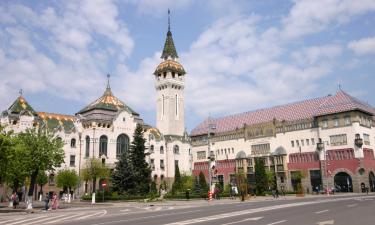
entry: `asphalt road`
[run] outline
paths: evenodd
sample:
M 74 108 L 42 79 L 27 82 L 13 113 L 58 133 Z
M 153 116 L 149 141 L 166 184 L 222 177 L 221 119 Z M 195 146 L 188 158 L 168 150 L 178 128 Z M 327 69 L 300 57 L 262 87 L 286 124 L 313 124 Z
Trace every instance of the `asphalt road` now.
M 128 224 L 151 225 L 167 224 L 170 225 L 205 224 L 222 225 L 242 225 L 246 224 L 251 225 L 274 225 L 278 224 L 285 225 L 328 225 L 332 224 L 349 225 L 375 225 L 375 196 L 351 196 L 325 197 L 316 198 L 305 198 L 286 200 L 279 199 L 255 202 L 255 201 L 240 202 L 235 200 L 231 201 L 215 201 L 211 203 L 190 201 L 189 204 L 183 204 L 172 206 L 167 204 L 163 204 L 152 206 L 148 204 L 140 205 L 118 205 L 111 207 L 92 207 L 61 210 L 54 212 L 48 212 L 31 215 L 24 215 L 16 217 L 8 217 L 0 218 L 0 224 L 14 225 L 21 224 L 67 224 L 72 225 L 76 224 L 87 225 L 115 225 L 119 224 L 124 225 Z

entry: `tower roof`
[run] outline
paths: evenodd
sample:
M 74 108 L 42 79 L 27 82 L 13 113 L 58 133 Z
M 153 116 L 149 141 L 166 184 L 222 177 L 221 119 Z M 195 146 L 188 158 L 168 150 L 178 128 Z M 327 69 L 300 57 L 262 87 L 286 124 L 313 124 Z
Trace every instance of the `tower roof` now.
M 174 43 L 172 36 L 172 32 L 170 30 L 170 11 L 168 8 L 168 30 L 166 40 L 164 46 L 164 48 L 161 57 L 163 59 L 168 59 L 168 57 L 174 58 L 178 58 L 178 56 Z
M 10 114 L 20 114 L 25 112 L 30 114 L 35 115 L 36 113 L 34 110 L 22 95 L 23 94 L 20 94 L 20 95 L 13 103 L 8 109 L 8 110 L 4 112 L 6 112 Z M 19 92 L 21 93 L 23 92 Z
M 120 100 L 115 96 L 113 94 L 110 87 L 109 80 L 109 75 L 107 75 L 108 79 L 107 87 L 102 96 L 78 112 L 77 114 L 81 114 L 90 111 L 97 109 L 112 111 L 116 112 L 122 110 L 126 110 L 133 114 L 139 115 L 129 107 L 127 106 Z

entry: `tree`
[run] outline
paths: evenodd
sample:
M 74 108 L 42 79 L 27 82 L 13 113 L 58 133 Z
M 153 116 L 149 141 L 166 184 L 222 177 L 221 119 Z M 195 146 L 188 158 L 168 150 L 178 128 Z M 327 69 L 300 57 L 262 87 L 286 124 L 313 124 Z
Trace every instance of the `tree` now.
M 48 179 L 48 178 L 45 172 L 44 171 L 40 171 L 37 177 L 36 183 L 40 186 L 40 193 L 41 195 L 43 191 L 43 187 L 46 183 L 47 185 Z
M 29 175 L 29 173 L 26 167 L 26 163 L 27 153 L 24 148 L 21 147 L 18 136 L 14 135 L 13 132 L 6 132 L 3 127 L 0 127 L 0 183 L 7 183 L 11 188 L 12 186 L 13 191 L 17 191 L 19 187 L 23 184 L 25 180 Z
M 107 178 L 109 175 L 109 169 L 99 160 L 101 159 L 94 158 L 90 158 L 90 159 L 86 161 L 85 168 L 87 170 L 87 174 L 84 175 L 87 175 L 89 177 L 92 182 L 92 193 L 95 193 L 96 191 L 96 183 L 97 179 L 103 178 Z
M 207 195 L 208 190 L 209 188 L 207 183 L 205 177 L 204 173 L 201 171 L 200 170 L 199 177 L 200 193 L 200 194 L 202 197 Z
M 136 184 L 136 180 L 134 176 L 135 175 L 134 170 L 128 156 L 128 152 L 124 152 L 121 156 L 118 162 L 116 162 L 116 165 L 111 177 L 114 192 L 115 191 L 117 191 L 121 193 L 127 193 L 132 194 L 135 190 Z
M 91 178 L 88 168 L 83 168 L 81 171 L 81 178 L 84 182 L 85 180 L 85 193 L 87 193 L 88 182 L 92 179 Z
M 178 164 L 175 164 L 175 173 L 174 182 L 172 186 L 172 194 L 174 194 L 179 191 L 181 191 L 182 187 L 181 175 L 180 173 Z
M 241 171 L 236 173 L 236 178 L 237 186 L 239 190 L 241 197 L 241 201 L 245 201 L 245 196 L 247 193 L 247 179 L 243 171 Z
M 267 172 L 266 170 L 267 181 L 268 187 L 272 188 L 270 189 L 275 189 L 277 185 L 276 182 L 276 176 L 274 171 L 268 170 Z
M 58 172 L 56 178 L 56 183 L 57 187 L 62 188 L 65 193 L 68 191 L 71 192 L 78 184 L 78 180 L 79 178 L 75 170 L 63 169 Z
M 135 187 L 134 192 L 141 195 L 147 195 L 149 192 L 151 180 L 151 171 L 150 167 L 145 159 L 146 155 L 145 151 L 146 149 L 145 145 L 146 141 L 143 136 L 144 131 L 141 124 L 137 124 L 133 137 L 133 140 L 130 147 L 129 154 L 130 163 L 133 170 L 135 183 Z
M 25 151 L 25 166 L 28 173 L 30 177 L 30 184 L 28 194 L 28 208 L 32 208 L 32 198 L 37 177 L 40 171 L 52 170 L 57 167 L 59 167 L 64 161 L 64 156 L 63 143 L 60 138 L 55 137 L 47 131 L 38 130 L 34 129 L 29 129 L 24 132 L 18 134 L 18 141 L 19 147 Z
M 256 158 L 255 161 L 255 184 L 256 194 L 259 195 L 264 195 L 264 192 L 267 185 L 267 177 L 264 164 L 264 160 L 260 158 Z

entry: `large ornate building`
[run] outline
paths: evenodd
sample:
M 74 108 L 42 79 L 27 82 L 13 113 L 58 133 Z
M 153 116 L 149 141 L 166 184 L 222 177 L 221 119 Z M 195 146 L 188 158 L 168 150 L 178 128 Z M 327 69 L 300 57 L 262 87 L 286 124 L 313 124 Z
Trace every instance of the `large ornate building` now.
M 10 130 L 21 132 L 29 128 L 40 127 L 51 131 L 64 142 L 65 159 L 63 164 L 56 170 L 67 168 L 76 170 L 78 174 L 85 165 L 86 160 L 93 157 L 98 158 L 110 168 L 114 168 L 115 163 L 121 154 L 128 150 L 133 138 L 133 134 L 137 123 L 142 124 L 145 130 L 146 147 L 148 152 L 146 161 L 150 164 L 152 171 L 152 177 L 158 182 L 165 180 L 169 183 L 173 180 L 176 163 L 182 173 L 191 173 L 192 166 L 188 133 L 184 130 L 184 81 L 185 71 L 183 67 L 178 61 L 178 56 L 169 26 L 161 58 L 162 62 L 158 65 L 154 73 L 157 98 L 156 106 L 157 110 L 155 128 L 144 123 L 139 114 L 115 96 L 111 91 L 108 74 L 108 83 L 102 96 L 79 111 L 74 115 L 64 115 L 56 113 L 36 112 L 21 94 L 8 109 L 1 114 L 0 124 Z M 54 189 L 54 177 L 57 171 L 50 171 L 48 189 Z M 89 191 L 91 187 L 81 187 L 85 191 Z
M 289 104 L 212 119 L 207 119 L 192 130 L 191 135 L 191 141 L 194 165 L 193 173 L 197 175 L 202 170 L 208 175 L 207 150 L 209 144 L 216 161 L 214 176 L 222 183 L 234 182 L 236 172 L 244 172 L 247 176 L 250 188 L 255 184 L 254 171 L 255 157 L 264 160 L 266 170 L 275 171 L 278 189 L 291 190 L 296 189 L 298 183 L 302 182 L 305 191 L 320 190 L 324 187 L 335 188 L 339 191 L 352 192 L 359 192 L 364 187 L 369 187 L 371 191 L 375 191 L 375 167 L 374 150 L 375 136 L 374 121 L 375 109 L 369 105 L 339 90 L 336 94 Z M 299 175 L 293 176 L 298 173 L 303 173 L 303 178 Z

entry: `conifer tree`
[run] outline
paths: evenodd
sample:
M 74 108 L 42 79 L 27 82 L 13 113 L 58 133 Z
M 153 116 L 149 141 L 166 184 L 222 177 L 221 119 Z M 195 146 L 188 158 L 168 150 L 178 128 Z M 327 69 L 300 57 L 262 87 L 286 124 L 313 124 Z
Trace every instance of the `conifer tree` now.
M 145 151 L 146 149 L 145 145 L 146 141 L 143 136 L 144 132 L 142 125 L 137 124 L 134 134 L 132 143 L 131 144 L 129 154 L 130 164 L 133 169 L 132 171 L 134 175 L 135 185 L 135 193 L 145 195 L 149 193 L 151 180 L 151 171 L 150 167 L 146 161 L 145 157 L 146 155 Z
M 175 173 L 174 182 L 172 186 L 172 193 L 174 194 L 179 191 L 181 191 L 182 187 L 181 175 L 180 173 L 178 164 L 175 164 Z
M 205 177 L 204 173 L 201 170 L 199 176 L 199 177 L 200 193 L 202 197 L 207 195 L 207 193 L 209 188 L 207 183 Z
M 121 156 L 118 162 L 116 162 L 116 165 L 111 177 L 112 178 L 113 190 L 122 193 L 130 193 L 134 192 L 136 185 L 135 180 L 134 173 L 133 169 L 129 160 L 128 152 L 124 152 Z
M 256 158 L 255 161 L 255 184 L 256 194 L 259 195 L 264 195 L 264 192 L 268 181 L 266 171 L 265 172 L 264 160 L 259 158 Z

